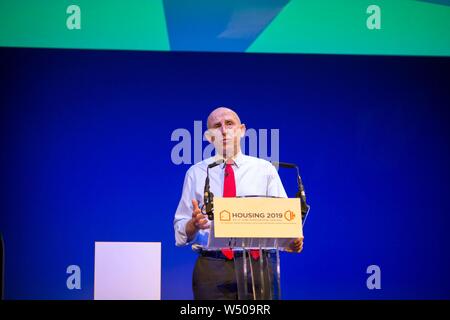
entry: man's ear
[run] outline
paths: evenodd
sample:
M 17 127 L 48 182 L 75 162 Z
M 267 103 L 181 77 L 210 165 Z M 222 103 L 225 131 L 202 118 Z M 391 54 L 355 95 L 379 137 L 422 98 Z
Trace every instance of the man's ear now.
M 242 138 L 244 137 L 246 132 L 246 128 L 245 124 L 241 124 L 241 138 Z
M 204 135 L 207 140 L 209 143 L 213 143 L 214 141 L 214 137 L 212 133 L 211 133 L 209 129 L 205 131 Z

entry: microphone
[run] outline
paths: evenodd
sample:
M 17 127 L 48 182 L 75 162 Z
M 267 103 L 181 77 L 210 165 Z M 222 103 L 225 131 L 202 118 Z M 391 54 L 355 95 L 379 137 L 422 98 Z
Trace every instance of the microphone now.
M 310 209 L 310 205 L 307 204 L 306 199 L 306 195 L 304 187 L 302 181 L 299 169 L 297 165 L 292 163 L 280 162 L 275 162 L 275 161 L 271 163 L 276 167 L 286 168 L 291 169 L 296 169 L 297 173 L 297 177 L 298 191 L 296 194 L 296 197 L 301 199 L 302 206 L 301 206 L 303 225 L 305 221 Z
M 279 162 L 273 161 L 272 163 L 275 167 L 290 168 L 295 168 L 298 166 L 295 164 L 283 162 Z
M 223 161 L 225 160 L 221 159 L 219 160 L 218 160 L 208 165 L 208 169 L 212 168 L 221 164 L 225 162 Z
M 209 169 L 213 168 L 225 162 L 221 159 L 212 163 L 207 166 L 207 175 L 205 180 L 204 193 L 204 203 L 205 213 L 208 217 L 208 219 L 212 221 L 214 217 L 213 214 L 214 214 L 213 199 L 214 195 L 213 194 L 210 190 L 209 175 Z

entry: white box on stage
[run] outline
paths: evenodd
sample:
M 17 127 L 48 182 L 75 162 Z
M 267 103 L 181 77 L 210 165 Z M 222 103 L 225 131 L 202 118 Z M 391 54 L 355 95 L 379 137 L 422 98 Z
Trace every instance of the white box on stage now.
M 161 242 L 95 242 L 94 300 L 161 300 Z

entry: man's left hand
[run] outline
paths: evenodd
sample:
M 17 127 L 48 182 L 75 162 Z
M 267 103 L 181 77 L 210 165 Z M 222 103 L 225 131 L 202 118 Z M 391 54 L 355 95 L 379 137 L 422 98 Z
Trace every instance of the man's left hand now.
M 300 237 L 292 241 L 289 245 L 289 247 L 287 251 L 292 252 L 300 253 L 303 249 L 303 243 L 304 237 Z

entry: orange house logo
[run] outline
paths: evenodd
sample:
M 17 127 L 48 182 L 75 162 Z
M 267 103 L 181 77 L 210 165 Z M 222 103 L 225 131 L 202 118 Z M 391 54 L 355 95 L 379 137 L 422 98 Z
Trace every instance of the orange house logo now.
M 221 211 L 219 215 L 220 221 L 230 221 L 231 219 L 231 213 L 229 211 L 225 210 L 224 210 L 222 211 Z
M 292 221 L 295 217 L 295 213 L 293 211 L 289 210 L 285 212 L 284 215 L 285 219 L 288 221 Z

